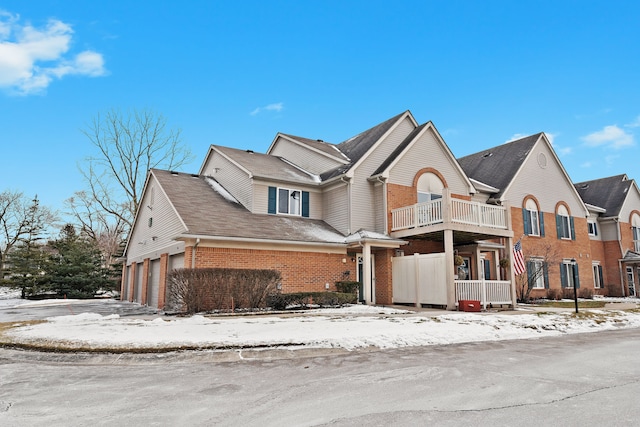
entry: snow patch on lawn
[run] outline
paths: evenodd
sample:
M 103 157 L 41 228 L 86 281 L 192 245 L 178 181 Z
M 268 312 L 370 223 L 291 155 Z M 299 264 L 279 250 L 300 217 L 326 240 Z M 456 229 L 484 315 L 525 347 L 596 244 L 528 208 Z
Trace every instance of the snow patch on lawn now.
M 5 332 L 5 336 L 20 342 L 35 343 L 40 341 L 73 343 L 92 348 L 148 348 L 203 347 L 207 348 L 300 346 L 318 348 L 341 348 L 349 350 L 365 347 L 391 348 L 484 341 L 519 339 L 608 330 L 621 328 L 640 327 L 640 313 L 605 310 L 585 310 L 578 317 L 570 313 L 516 314 L 482 314 L 449 312 L 437 315 L 417 314 L 407 315 L 409 311 L 367 306 L 352 306 L 342 309 L 318 310 L 309 315 L 285 316 L 232 316 L 208 317 L 197 315 L 185 318 L 160 317 L 152 320 L 122 318 L 117 315 L 82 314 L 48 318 L 46 323 L 18 327 Z

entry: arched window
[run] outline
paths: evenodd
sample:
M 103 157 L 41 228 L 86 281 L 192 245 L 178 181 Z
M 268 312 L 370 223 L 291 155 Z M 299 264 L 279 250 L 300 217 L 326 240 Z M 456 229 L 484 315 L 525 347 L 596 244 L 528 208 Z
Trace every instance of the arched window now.
M 574 222 L 573 217 L 571 217 L 565 205 L 559 205 L 556 212 L 556 225 L 558 237 L 560 239 L 568 239 L 575 240 Z
M 634 246 L 634 251 L 636 252 L 640 252 L 640 216 L 636 213 L 634 213 L 632 217 L 632 226 Z
M 417 184 L 418 203 L 421 203 L 442 198 L 443 188 L 444 190 L 444 184 L 436 174 L 429 172 L 420 175 Z
M 540 236 L 544 236 L 544 218 L 543 213 L 539 211 L 536 203 L 534 199 L 528 198 L 523 209 L 524 231 L 526 235 Z

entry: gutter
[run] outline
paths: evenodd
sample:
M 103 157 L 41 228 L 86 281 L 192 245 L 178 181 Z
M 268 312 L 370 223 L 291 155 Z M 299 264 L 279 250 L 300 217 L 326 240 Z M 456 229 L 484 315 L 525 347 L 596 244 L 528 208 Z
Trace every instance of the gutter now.
M 264 243 L 278 245 L 287 245 L 285 244 L 304 246 L 323 246 L 339 248 L 346 246 L 346 242 L 317 242 L 295 241 L 286 240 L 264 239 L 233 237 L 212 236 L 202 235 L 181 234 L 172 238 L 173 240 L 182 241 L 189 239 L 196 239 L 196 243 L 194 246 L 194 255 L 195 253 L 195 248 L 200 244 L 201 240 L 205 240 L 221 242 L 230 241 L 235 242 L 258 243 Z

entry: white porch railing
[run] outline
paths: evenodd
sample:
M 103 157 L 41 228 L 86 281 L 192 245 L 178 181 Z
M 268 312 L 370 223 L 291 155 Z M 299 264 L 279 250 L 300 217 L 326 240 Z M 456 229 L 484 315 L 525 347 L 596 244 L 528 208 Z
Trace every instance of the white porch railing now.
M 451 222 L 465 224 L 501 229 L 507 229 L 507 217 L 506 208 L 502 206 L 497 206 L 457 199 L 449 198 L 450 206 Z M 444 198 L 400 208 L 392 210 L 392 231 L 394 231 L 427 226 L 444 222 L 443 204 L 448 198 Z
M 455 285 L 456 301 L 463 300 L 477 300 L 481 302 L 486 309 L 486 304 L 512 304 L 511 293 L 511 285 L 509 281 L 487 280 L 455 280 Z

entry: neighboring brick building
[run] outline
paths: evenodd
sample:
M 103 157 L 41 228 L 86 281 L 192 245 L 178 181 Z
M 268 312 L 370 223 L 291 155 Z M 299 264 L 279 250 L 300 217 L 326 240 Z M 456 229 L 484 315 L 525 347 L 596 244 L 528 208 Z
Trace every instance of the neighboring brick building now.
M 640 192 L 635 182 L 624 174 L 575 184 L 577 190 L 589 208 L 590 212 L 587 225 L 593 264 L 593 275 L 594 283 L 597 288 L 606 289 L 607 295 L 638 295 L 640 280 Z
M 455 309 L 459 299 L 482 299 L 484 304 L 516 304 L 516 284 L 528 279 L 534 288 L 530 296 L 539 297 L 573 286 L 574 278 L 597 293 L 611 292 L 626 273 L 630 283 L 638 283 L 640 259 L 640 197 L 636 186 L 617 216 L 609 217 L 610 207 L 582 200 L 543 132 L 456 160 L 432 122 L 419 125 L 408 110 L 338 144 L 278 133 L 265 154 L 212 144 L 197 175 L 151 169 L 126 249 L 121 298 L 163 308 L 166 300 L 166 276 L 171 269 L 212 267 L 276 269 L 282 274 L 281 292 L 312 291 L 334 291 L 336 280 L 360 280 L 363 301 L 369 304 L 411 303 Z M 520 239 L 527 262 L 527 272 L 516 279 L 512 271 L 512 247 Z M 594 224 L 603 232 L 593 235 Z M 618 230 L 618 239 L 611 238 L 614 229 Z

